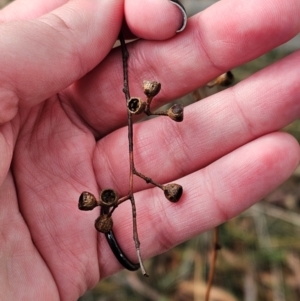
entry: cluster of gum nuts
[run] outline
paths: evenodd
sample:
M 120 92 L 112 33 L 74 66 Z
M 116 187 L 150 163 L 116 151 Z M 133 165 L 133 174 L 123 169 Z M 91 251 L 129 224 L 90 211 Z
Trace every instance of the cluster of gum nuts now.
M 101 190 L 99 200 L 91 193 L 86 191 L 82 192 L 79 198 L 78 209 L 86 211 L 91 210 L 98 206 L 101 206 L 101 214 L 95 221 L 95 227 L 99 232 L 106 233 L 111 232 L 113 225 L 112 214 L 117 207 L 123 202 L 132 198 L 131 194 L 120 198 L 115 190 L 110 188 Z M 165 111 L 160 111 L 152 112 L 150 109 L 151 102 L 154 96 L 158 94 L 161 88 L 161 84 L 156 81 L 143 81 L 143 87 L 144 93 L 147 98 L 145 101 L 138 97 L 131 97 L 127 102 L 127 107 L 129 112 L 134 115 L 144 113 L 149 116 L 152 115 L 162 115 L 170 117 L 173 121 L 180 122 L 183 120 L 183 106 L 180 104 L 175 104 Z M 144 179 L 147 183 L 151 183 L 155 186 L 163 190 L 166 199 L 172 202 L 178 202 L 182 194 L 183 190 L 182 186 L 175 183 L 171 183 L 163 185 L 157 183 L 139 173 L 134 173 L 138 176 Z

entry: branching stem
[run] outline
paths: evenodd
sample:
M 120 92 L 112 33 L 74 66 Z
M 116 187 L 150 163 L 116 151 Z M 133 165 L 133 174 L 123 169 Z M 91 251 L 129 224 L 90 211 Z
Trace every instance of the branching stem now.
M 136 208 L 134 196 L 133 191 L 133 177 L 135 169 L 134 165 L 133 146 L 133 128 L 132 115 L 127 109 L 128 115 L 128 132 L 129 154 L 130 171 L 129 180 L 129 196 L 131 203 L 132 208 L 133 228 L 133 237 L 135 244 L 137 255 L 141 269 L 143 275 L 148 277 L 148 275 L 143 264 L 141 256 L 140 247 L 140 242 L 138 236 L 137 224 L 136 215 Z M 125 95 L 126 105 L 130 97 L 129 87 L 128 80 L 128 61 L 129 55 L 123 35 L 121 31 L 119 38 L 121 45 L 123 65 L 123 91 Z

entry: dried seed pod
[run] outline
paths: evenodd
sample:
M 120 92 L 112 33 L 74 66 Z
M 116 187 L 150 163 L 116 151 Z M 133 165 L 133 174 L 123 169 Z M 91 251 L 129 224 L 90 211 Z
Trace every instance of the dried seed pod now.
M 118 195 L 115 190 L 111 189 L 105 189 L 101 191 L 100 196 L 100 204 L 101 206 L 105 206 L 109 207 L 117 205 L 118 197 Z
M 95 226 L 96 230 L 102 233 L 107 233 L 111 230 L 113 226 L 113 222 L 112 217 L 107 214 L 101 214 L 95 221 Z
M 217 85 L 222 86 L 228 86 L 232 84 L 234 80 L 234 76 L 231 71 L 229 71 L 221 75 L 214 80 L 208 83 L 207 85 L 210 89 L 211 88 Z
M 165 196 L 169 201 L 174 202 L 178 202 L 183 192 L 183 190 L 182 186 L 175 183 L 169 183 L 171 184 L 163 185 L 163 189 Z
M 128 110 L 129 110 L 131 114 L 139 114 L 143 113 L 146 107 L 146 102 L 141 99 L 142 98 L 137 97 L 133 97 L 129 99 L 127 103 Z
M 94 209 L 95 207 L 99 205 L 99 203 L 96 199 L 94 195 L 88 192 L 84 191 L 80 196 L 78 204 L 78 208 L 85 211 Z
M 152 97 L 156 96 L 159 92 L 161 88 L 161 84 L 160 83 L 156 81 L 152 81 L 144 80 L 143 82 L 143 86 L 144 94 L 148 97 Z
M 183 113 L 184 109 L 182 104 L 175 104 L 167 110 L 167 115 L 173 120 L 177 122 L 179 122 L 183 121 Z

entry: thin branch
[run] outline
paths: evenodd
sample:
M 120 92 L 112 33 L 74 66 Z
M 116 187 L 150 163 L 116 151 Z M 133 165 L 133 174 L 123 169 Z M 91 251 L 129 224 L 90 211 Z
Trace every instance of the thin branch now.
M 135 173 L 133 174 L 141 178 L 147 183 L 149 184 L 149 183 L 154 185 L 155 186 L 161 188 L 159 189 L 163 189 L 163 185 L 160 184 L 156 182 L 150 178 L 137 171 L 134 169 L 133 173 Z
M 141 256 L 140 247 L 140 242 L 138 236 L 137 224 L 136 215 L 136 208 L 134 196 L 133 191 L 133 178 L 135 167 L 134 167 L 133 144 L 133 129 L 132 114 L 128 111 L 128 132 L 129 154 L 130 169 L 129 182 L 129 194 L 132 208 L 133 228 L 133 237 L 135 244 L 137 255 L 141 268 L 143 275 L 148 277 L 148 275 L 143 264 Z M 121 45 L 123 65 L 123 91 L 125 95 L 126 105 L 130 98 L 128 78 L 128 61 L 129 55 L 123 35 L 121 31 L 119 38 Z

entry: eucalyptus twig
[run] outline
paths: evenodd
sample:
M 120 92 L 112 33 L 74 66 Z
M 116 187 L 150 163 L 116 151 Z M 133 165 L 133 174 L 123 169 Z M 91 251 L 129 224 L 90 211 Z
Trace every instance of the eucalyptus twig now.
M 150 108 L 152 100 L 159 92 L 161 87 L 160 83 L 156 81 L 143 81 L 143 87 L 144 93 L 148 99 L 145 101 L 138 97 L 130 97 L 128 74 L 128 61 L 129 55 L 124 38 L 121 31 L 119 38 L 121 46 L 123 67 L 123 90 L 126 100 L 128 120 L 128 134 L 129 156 L 129 165 L 130 169 L 129 178 L 129 191 L 127 195 L 120 198 L 114 189 L 109 188 L 101 191 L 99 200 L 92 194 L 86 191 L 82 192 L 79 198 L 78 206 L 80 210 L 91 210 L 98 206 L 101 206 L 100 216 L 95 220 L 95 227 L 99 232 L 104 233 L 109 244 L 115 256 L 122 265 L 129 270 L 133 271 L 140 268 L 144 276 L 148 276 L 142 261 L 140 247 L 140 243 L 138 235 L 136 207 L 134 196 L 134 183 L 133 181 L 134 175 L 143 179 L 146 183 L 151 184 L 161 189 L 168 200 L 172 202 L 178 202 L 183 192 L 182 186 L 175 183 L 164 184 L 160 184 L 136 170 L 134 162 L 133 127 L 132 115 L 135 114 L 145 113 L 147 115 L 165 115 L 177 122 L 183 121 L 183 106 L 179 104 L 175 104 L 166 111 L 152 112 Z M 112 230 L 113 226 L 112 214 L 120 204 L 130 199 L 132 208 L 133 228 L 133 239 L 135 243 L 135 247 L 139 263 L 137 264 L 132 263 L 124 254 L 117 241 Z
M 209 298 L 215 272 L 215 268 L 217 256 L 217 251 L 221 248 L 218 242 L 218 227 L 215 227 L 213 231 L 213 250 L 212 257 L 211 261 L 209 274 L 206 292 L 205 299 L 205 301 L 209 301 Z
M 129 195 L 132 207 L 133 229 L 133 237 L 138 258 L 141 269 L 144 276 L 149 277 L 144 267 L 141 256 L 140 247 L 140 242 L 138 236 L 136 216 L 136 208 L 134 196 L 133 191 L 133 177 L 135 169 L 134 165 L 133 146 L 133 129 L 132 114 L 128 109 L 128 132 L 129 154 L 130 169 L 129 184 Z M 128 80 L 128 62 L 129 54 L 125 42 L 122 32 L 120 32 L 119 38 L 121 45 L 123 65 L 123 90 L 126 100 L 126 104 L 130 100 L 130 96 Z
M 134 164 L 133 135 L 133 129 L 132 114 L 139 114 L 143 112 L 148 115 L 164 115 L 168 116 L 173 120 L 179 122 L 183 120 L 183 105 L 173 105 L 170 109 L 165 112 L 157 112 L 151 113 L 150 108 L 151 102 L 154 96 L 160 91 L 161 85 L 155 81 L 143 81 L 144 94 L 147 96 L 146 102 L 137 97 L 130 98 L 128 74 L 128 61 L 129 55 L 124 38 L 121 31 L 119 38 L 121 44 L 123 67 L 123 92 L 124 92 L 128 109 L 128 131 L 129 153 L 130 172 L 129 181 L 129 194 L 132 207 L 133 227 L 133 237 L 138 258 L 142 272 L 146 276 L 148 276 L 142 262 L 140 248 L 140 242 L 138 236 L 136 217 L 136 209 L 133 191 L 133 176 L 135 175 L 145 180 L 146 183 L 150 183 L 163 190 L 166 198 L 172 202 L 177 202 L 182 194 L 182 188 L 180 185 L 173 183 L 165 185 L 161 185 L 150 178 L 137 171 Z

